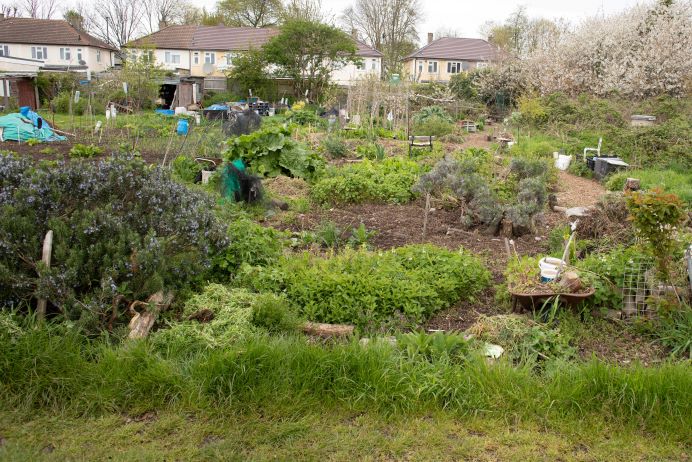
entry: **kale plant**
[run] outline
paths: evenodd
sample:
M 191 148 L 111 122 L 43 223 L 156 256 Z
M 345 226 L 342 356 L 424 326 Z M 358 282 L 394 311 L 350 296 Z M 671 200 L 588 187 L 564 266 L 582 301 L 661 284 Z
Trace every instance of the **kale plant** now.
M 189 286 L 210 264 L 211 260 L 227 243 L 226 231 L 213 214 L 213 202 L 202 193 L 192 191 L 171 179 L 168 173 L 131 156 L 123 156 L 95 162 L 76 161 L 35 167 L 25 160 L 0 153 L 0 306 L 33 305 L 35 299 L 44 298 L 67 319 L 81 319 L 95 324 L 121 302 L 142 300 L 161 289 L 173 290 Z M 48 229 L 54 232 L 51 267 L 47 268 L 41 263 L 42 241 Z

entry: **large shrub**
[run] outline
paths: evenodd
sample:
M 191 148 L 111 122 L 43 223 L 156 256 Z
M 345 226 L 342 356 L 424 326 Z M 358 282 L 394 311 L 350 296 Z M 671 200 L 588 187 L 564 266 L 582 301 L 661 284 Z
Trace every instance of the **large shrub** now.
M 405 203 L 413 199 L 414 193 L 410 190 L 423 169 L 415 162 L 400 158 L 388 158 L 380 162 L 373 162 L 366 159 L 361 163 L 331 169 L 311 188 L 311 195 L 318 203 L 355 203 L 374 202 Z
M 121 157 L 97 162 L 74 162 L 34 167 L 26 160 L 0 154 L 0 304 L 7 306 L 24 302 L 32 304 L 35 298 L 46 298 L 67 318 L 77 318 L 87 314 L 102 315 L 111 309 L 116 299 L 142 300 L 158 290 L 185 287 L 210 265 L 211 259 L 227 242 L 226 233 L 212 212 L 213 203 L 202 194 L 191 191 L 173 181 L 165 171 L 145 165 L 143 161 L 130 157 Z M 49 229 L 54 232 L 51 269 L 40 263 L 43 237 Z
M 378 253 L 361 250 L 356 251 L 350 250 L 331 258 L 316 257 L 306 253 L 302 257 L 284 258 L 272 267 L 246 267 L 240 279 L 243 284 L 256 290 L 283 293 L 309 319 L 314 321 L 340 323 L 353 323 L 363 328 L 373 328 L 401 317 L 418 322 L 423 321 L 439 310 L 446 308 L 460 299 L 469 298 L 488 285 L 490 275 L 479 260 L 464 250 L 452 251 L 429 245 L 414 245 Z

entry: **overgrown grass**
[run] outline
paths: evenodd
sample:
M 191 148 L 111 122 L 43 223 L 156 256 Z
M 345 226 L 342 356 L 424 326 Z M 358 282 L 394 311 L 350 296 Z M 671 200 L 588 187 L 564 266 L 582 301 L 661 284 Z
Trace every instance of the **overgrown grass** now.
M 673 193 L 677 195 L 689 205 L 692 205 L 692 171 L 683 169 L 677 170 L 637 169 L 617 173 L 609 177 L 605 187 L 611 191 L 622 191 L 627 178 L 636 178 L 640 179 L 642 188 L 646 189 L 650 189 L 654 187 L 662 187 L 665 191 Z
M 673 363 L 647 368 L 636 365 L 623 368 L 593 360 L 582 364 L 554 364 L 541 376 L 526 368 L 516 368 L 503 361 L 493 364 L 472 355 L 461 365 L 442 359 L 432 361 L 422 356 L 404 356 L 387 342 L 375 342 L 363 347 L 357 342 L 328 345 L 309 343 L 299 337 L 253 337 L 222 349 L 204 351 L 194 355 L 158 355 L 145 340 L 112 347 L 102 340 L 88 340 L 69 329 L 22 327 L 22 332 L 11 334 L 3 327 L 0 339 L 0 393 L 3 407 L 26 411 L 64 412 L 75 415 L 98 415 L 111 412 L 139 413 L 170 408 L 221 412 L 256 411 L 276 403 L 288 403 L 297 413 L 317 408 L 345 406 L 349 410 L 395 415 L 443 410 L 458 415 L 534 419 L 541 421 L 597 418 L 629 428 L 664 434 L 676 441 L 689 441 L 692 424 L 692 376 L 687 363 Z

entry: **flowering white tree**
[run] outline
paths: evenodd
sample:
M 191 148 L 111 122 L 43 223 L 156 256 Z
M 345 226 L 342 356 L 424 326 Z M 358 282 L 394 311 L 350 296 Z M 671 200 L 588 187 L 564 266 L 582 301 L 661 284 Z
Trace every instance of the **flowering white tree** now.
M 561 91 L 569 94 L 588 93 L 604 96 L 616 93 L 630 97 L 645 97 L 659 94 L 684 95 L 692 74 L 692 0 L 663 0 L 653 4 L 636 6 L 622 13 L 604 18 L 591 18 L 571 33 L 565 34 L 553 46 L 542 49 L 528 57 L 524 64 L 528 79 L 542 93 Z

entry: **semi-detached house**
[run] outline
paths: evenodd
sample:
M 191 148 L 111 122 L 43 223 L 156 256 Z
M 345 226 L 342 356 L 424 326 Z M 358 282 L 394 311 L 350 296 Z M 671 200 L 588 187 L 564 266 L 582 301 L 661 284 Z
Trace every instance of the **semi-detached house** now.
M 9 97 L 17 98 L 19 105 L 37 107 L 38 100 L 35 87 L 32 81 L 39 71 L 59 72 L 63 71 L 87 73 L 87 71 L 96 73 L 104 71 L 113 66 L 117 49 L 79 29 L 64 20 L 56 20 L 25 18 L 6 18 L 0 15 L 0 100 L 6 104 Z
M 433 33 L 428 33 L 428 44 L 403 59 L 404 69 L 409 79 L 416 82 L 449 82 L 452 76 L 460 73 L 486 67 L 498 59 L 499 55 L 497 48 L 485 40 L 472 38 L 459 38 L 447 37 L 433 40 Z
M 127 48 L 139 53 L 143 50 L 153 53 L 156 62 L 175 74 L 183 85 L 177 86 L 177 92 L 185 94 L 178 104 L 184 105 L 189 101 L 198 101 L 196 95 L 202 90 L 225 91 L 227 83 L 227 73 L 233 66 L 234 57 L 251 49 L 258 49 L 280 32 L 278 28 L 263 28 L 185 25 L 172 25 L 163 28 L 156 32 L 128 43 Z M 346 65 L 332 74 L 332 80 L 338 85 L 347 85 L 359 78 L 372 75 L 380 77 L 382 69 L 382 54 L 359 40 L 355 40 L 358 55 L 362 63 Z

